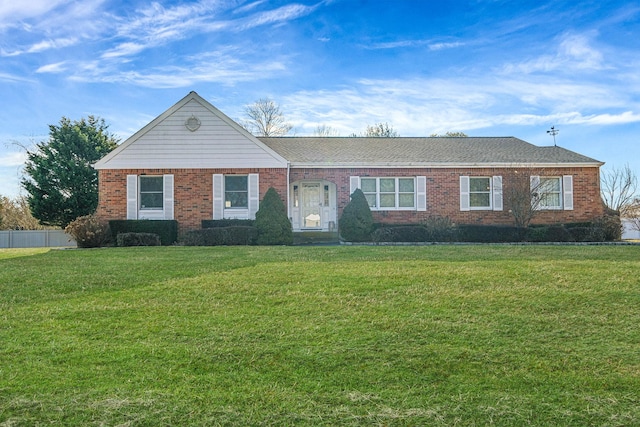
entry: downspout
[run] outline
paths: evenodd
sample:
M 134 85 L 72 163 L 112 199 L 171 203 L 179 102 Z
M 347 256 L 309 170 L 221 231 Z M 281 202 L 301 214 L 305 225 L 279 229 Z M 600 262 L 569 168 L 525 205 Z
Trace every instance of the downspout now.
M 292 223 L 291 209 L 290 180 L 290 163 L 291 162 L 287 161 L 287 172 L 286 177 L 287 183 L 286 188 L 287 194 L 286 198 L 287 202 L 287 215 L 291 223 Z

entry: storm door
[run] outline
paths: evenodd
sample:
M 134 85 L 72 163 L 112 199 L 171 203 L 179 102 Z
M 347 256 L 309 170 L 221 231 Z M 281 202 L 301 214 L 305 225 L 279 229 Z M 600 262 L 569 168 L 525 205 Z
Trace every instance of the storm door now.
M 301 228 L 306 229 L 322 229 L 322 223 L 323 192 L 322 192 L 321 183 L 301 183 L 301 195 L 302 209 L 301 222 L 302 220 Z

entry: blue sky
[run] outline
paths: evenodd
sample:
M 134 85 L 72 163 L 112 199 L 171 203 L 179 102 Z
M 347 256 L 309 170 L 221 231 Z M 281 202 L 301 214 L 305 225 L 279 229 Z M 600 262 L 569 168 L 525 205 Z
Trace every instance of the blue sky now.
M 640 176 L 640 3 L 627 1 L 528 1 L 350 0 L 246 1 L 30 0 L 26 2 L 0 0 L 0 195 L 14 196 L 20 193 L 19 182 L 26 147 L 47 139 L 49 124 L 57 124 L 62 116 L 75 120 L 92 114 L 103 118 L 123 141 L 193 89 L 233 119 L 242 119 L 244 106 L 266 96 L 278 102 L 297 135 L 310 135 L 318 125 L 328 125 L 345 135 L 362 132 L 369 125 L 388 121 L 401 136 L 421 136 L 460 130 L 471 136 L 515 136 L 537 145 L 553 145 L 553 139 L 546 131 L 555 125 L 557 145 L 606 162 L 605 168 L 629 166 Z

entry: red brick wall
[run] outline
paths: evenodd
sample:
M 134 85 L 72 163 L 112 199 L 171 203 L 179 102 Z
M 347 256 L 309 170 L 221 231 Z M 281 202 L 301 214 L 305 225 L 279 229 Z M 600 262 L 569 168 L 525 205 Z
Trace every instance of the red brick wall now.
M 245 169 L 149 169 L 99 170 L 99 203 L 96 215 L 106 220 L 119 219 L 126 219 L 126 175 L 139 175 L 144 174 L 151 175 L 174 174 L 174 218 L 178 221 L 179 229 L 181 233 L 187 230 L 200 228 L 202 219 L 211 219 L 213 215 L 213 202 L 212 198 L 213 174 L 240 174 L 259 173 L 260 200 L 270 187 L 274 187 L 285 203 L 286 187 L 286 169 L 257 169 L 249 168 Z
M 426 176 L 427 192 L 427 210 L 423 212 L 407 211 L 373 211 L 374 221 L 388 223 L 415 223 L 432 216 L 448 217 L 456 224 L 513 224 L 513 218 L 506 203 L 503 211 L 460 211 L 460 199 L 459 176 L 502 176 L 504 191 L 516 182 L 518 174 L 528 180 L 530 175 L 553 176 L 572 175 L 574 190 L 574 211 L 540 211 L 531 223 L 564 223 L 589 221 L 604 214 L 604 209 L 600 196 L 600 187 L 599 168 L 557 168 L 545 170 L 538 169 L 470 168 L 442 169 L 374 169 L 347 168 L 335 169 L 292 169 L 290 173 L 290 181 L 309 179 L 325 179 L 337 184 L 338 202 L 338 219 L 349 200 L 350 194 L 349 176 L 393 177 L 410 176 Z
M 427 212 L 405 211 L 390 211 L 374 212 L 375 222 L 398 223 L 415 223 L 432 216 L 448 217 L 456 224 L 514 224 L 505 200 L 504 211 L 460 211 L 459 177 L 464 175 L 471 176 L 487 176 L 502 175 L 504 192 L 521 177 L 527 180 L 529 175 L 552 176 L 572 175 L 574 188 L 574 211 L 540 211 L 532 223 L 558 223 L 589 221 L 604 214 L 604 208 L 600 196 L 599 168 L 560 168 L 545 170 L 488 168 L 482 169 L 461 168 L 455 169 L 363 169 L 359 168 L 321 169 L 295 169 L 290 170 L 290 182 L 307 179 L 323 179 L 336 183 L 338 199 L 338 219 L 349 200 L 350 192 L 349 176 L 393 177 L 406 176 L 426 176 L 427 186 Z M 212 219 L 212 175 L 217 173 L 224 174 L 238 174 L 259 173 L 260 200 L 270 187 L 274 187 L 286 203 L 286 169 L 132 169 L 128 170 L 99 170 L 100 199 L 97 214 L 103 219 L 126 219 L 126 176 L 130 174 L 174 174 L 175 217 L 181 232 L 190 229 L 200 228 L 202 219 Z

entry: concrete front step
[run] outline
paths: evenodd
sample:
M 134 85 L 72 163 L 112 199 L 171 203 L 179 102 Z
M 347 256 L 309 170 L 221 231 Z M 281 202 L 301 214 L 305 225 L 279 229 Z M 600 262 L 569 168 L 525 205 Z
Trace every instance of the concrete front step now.
M 339 243 L 338 232 L 303 231 L 305 232 L 294 232 L 294 245 L 305 245 L 322 244 L 326 244 Z

